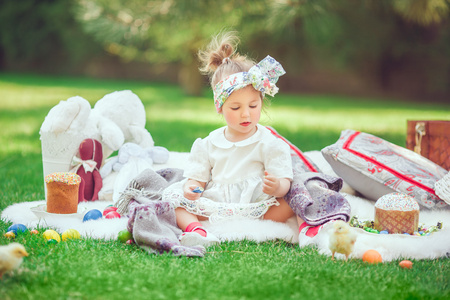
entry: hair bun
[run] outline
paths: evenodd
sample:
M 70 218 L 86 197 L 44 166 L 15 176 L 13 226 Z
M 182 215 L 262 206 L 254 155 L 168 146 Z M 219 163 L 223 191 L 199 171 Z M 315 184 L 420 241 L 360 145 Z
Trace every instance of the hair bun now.
M 227 43 L 224 43 L 221 47 L 221 51 L 224 56 L 224 58 L 229 57 L 233 54 L 234 50 L 234 48 L 231 44 Z
M 205 50 L 199 51 L 198 55 L 202 66 L 201 65 L 200 71 L 205 74 L 212 75 L 217 69 L 223 63 L 225 58 L 232 59 L 239 40 L 235 32 L 226 32 L 218 35 L 212 39 L 212 40 Z
M 235 52 L 239 43 L 239 39 L 236 32 L 222 32 L 213 38 L 205 50 L 199 50 L 198 55 L 201 65 L 199 69 L 201 73 L 209 76 L 210 82 L 212 87 L 225 76 L 235 73 L 247 71 L 255 64 L 252 60 Z

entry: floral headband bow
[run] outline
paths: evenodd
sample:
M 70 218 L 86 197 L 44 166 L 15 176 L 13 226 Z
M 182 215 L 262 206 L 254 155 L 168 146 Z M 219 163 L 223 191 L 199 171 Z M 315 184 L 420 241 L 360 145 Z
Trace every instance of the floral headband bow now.
M 241 89 L 251 84 L 256 90 L 268 95 L 273 96 L 278 92 L 278 87 L 275 85 L 278 80 L 278 78 L 286 73 L 280 63 L 270 56 L 268 56 L 254 66 L 247 72 L 236 73 L 229 76 L 217 83 L 213 90 L 214 94 L 214 100 L 216 108 L 218 112 L 229 96 L 236 90 Z

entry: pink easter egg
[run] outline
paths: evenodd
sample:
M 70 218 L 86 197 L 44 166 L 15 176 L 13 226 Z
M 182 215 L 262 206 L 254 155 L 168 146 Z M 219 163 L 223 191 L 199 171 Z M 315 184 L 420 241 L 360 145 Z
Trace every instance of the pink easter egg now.
M 109 206 L 105 208 L 103 212 L 103 216 L 105 216 L 109 213 L 115 211 L 117 211 L 118 208 L 113 206 Z
M 106 220 L 107 219 L 119 218 L 121 217 L 119 213 L 115 211 L 112 211 L 108 213 L 105 215 Z

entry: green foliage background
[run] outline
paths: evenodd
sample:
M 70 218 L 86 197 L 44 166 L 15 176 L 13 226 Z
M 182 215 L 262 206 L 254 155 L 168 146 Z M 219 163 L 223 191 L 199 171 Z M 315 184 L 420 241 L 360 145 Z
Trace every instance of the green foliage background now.
M 147 79 L 156 77 L 179 81 L 187 93 L 199 95 L 205 83 L 197 71 L 196 52 L 208 42 L 211 36 L 222 30 L 232 29 L 239 32 L 243 41 L 239 50 L 259 60 L 269 53 L 280 60 L 288 72 L 281 87 L 299 92 L 334 92 L 371 95 L 382 94 L 400 95 L 404 98 L 431 101 L 445 101 L 450 94 L 450 51 L 449 0 L 443 0 L 228 0 L 224 1 L 202 0 L 126 0 L 5 0 L 0 3 L 0 69 L 71 74 L 93 74 L 118 78 L 132 76 Z M 139 68 L 131 62 L 145 64 Z
M 74 17 L 74 1 L 48 0 L 25 0 L 21 1 L 5 0 L 0 3 L 0 68 L 36 72 L 65 73 L 80 73 L 80 65 L 91 57 L 103 53 L 103 48 L 85 33 Z

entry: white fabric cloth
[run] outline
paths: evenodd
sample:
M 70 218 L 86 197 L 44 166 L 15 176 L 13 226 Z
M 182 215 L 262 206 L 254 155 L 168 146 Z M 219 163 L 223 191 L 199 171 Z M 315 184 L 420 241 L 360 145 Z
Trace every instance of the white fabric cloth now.
M 275 177 L 292 179 L 293 175 L 289 145 L 272 135 L 265 127 L 258 125 L 255 134 L 245 140 L 234 143 L 227 140 L 224 134 L 226 127 L 222 127 L 210 133 L 208 137 L 196 140 L 193 144 L 185 170 L 184 177 L 207 183 L 201 198 L 196 201 L 191 201 L 184 198 L 182 189 L 186 180 L 168 187 L 163 195 L 163 200 L 175 202 L 176 206 L 181 206 L 194 213 L 199 214 L 199 210 L 208 215 L 213 214 L 220 206 L 215 205 L 211 208 L 210 202 L 245 204 L 255 203 L 264 204 L 264 209 L 259 205 L 254 208 L 258 207 L 258 213 L 254 214 L 239 206 L 238 211 L 246 211 L 256 217 L 265 213 L 270 206 L 278 203 L 272 197 L 262 192 L 262 186 L 265 170 Z M 201 209 L 192 207 L 192 205 L 201 207 Z

